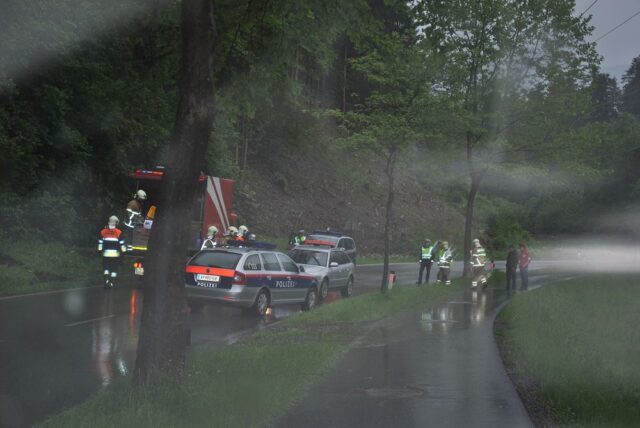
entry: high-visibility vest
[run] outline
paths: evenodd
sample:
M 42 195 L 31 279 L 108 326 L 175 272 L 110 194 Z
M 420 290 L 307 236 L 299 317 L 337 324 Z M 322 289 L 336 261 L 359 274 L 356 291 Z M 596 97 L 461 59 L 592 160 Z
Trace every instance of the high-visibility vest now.
M 450 249 L 442 249 L 439 254 L 438 260 L 438 264 L 440 267 L 449 268 L 451 264 L 452 258 L 452 254 Z
M 107 227 L 101 230 L 98 245 L 98 250 L 102 252 L 103 257 L 107 257 L 111 258 L 116 257 L 120 257 L 121 253 L 126 251 L 125 241 L 122 236 L 122 232 L 119 228 L 110 229 Z
M 431 260 L 432 258 L 432 256 L 433 246 L 429 246 L 425 248 L 424 245 L 421 249 L 421 259 L 424 260 Z
M 472 265 L 475 267 L 483 267 L 485 266 L 486 258 L 486 253 L 484 248 L 482 247 L 477 247 L 472 250 L 471 254 L 472 258 Z

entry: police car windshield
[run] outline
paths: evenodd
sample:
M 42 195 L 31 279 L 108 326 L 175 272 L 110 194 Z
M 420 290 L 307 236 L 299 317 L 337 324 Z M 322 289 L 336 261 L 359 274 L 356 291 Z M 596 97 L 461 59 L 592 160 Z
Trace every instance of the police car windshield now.
M 337 243 L 340 238 L 334 236 L 324 235 L 311 235 L 306 238 L 309 240 L 320 241 L 324 241 L 333 243 L 333 244 Z
M 204 251 L 194 257 L 190 264 L 198 266 L 215 267 L 227 269 L 235 269 L 242 255 L 236 253 L 221 251 Z
M 288 254 L 296 263 L 301 264 L 326 267 L 328 258 L 328 253 L 326 252 L 307 250 L 295 249 L 297 250 L 293 250 Z

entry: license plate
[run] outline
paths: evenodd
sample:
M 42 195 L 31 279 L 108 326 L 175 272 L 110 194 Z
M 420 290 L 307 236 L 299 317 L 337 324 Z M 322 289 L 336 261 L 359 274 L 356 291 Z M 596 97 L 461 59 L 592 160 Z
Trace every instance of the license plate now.
M 198 281 L 197 284 L 199 286 L 205 288 L 218 288 L 218 283 L 215 283 Z
M 143 276 L 144 274 L 144 267 L 136 267 L 135 270 L 135 275 Z
M 199 281 L 214 282 L 218 282 L 220 281 L 220 277 L 216 275 L 197 274 L 196 276 L 196 280 Z

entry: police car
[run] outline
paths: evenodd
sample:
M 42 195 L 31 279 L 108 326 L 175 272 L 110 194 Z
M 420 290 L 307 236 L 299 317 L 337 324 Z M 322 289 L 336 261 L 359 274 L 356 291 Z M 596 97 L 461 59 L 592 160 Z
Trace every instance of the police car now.
M 304 268 L 306 273 L 315 276 L 319 284 L 319 300 L 324 300 L 327 296 L 329 290 L 339 290 L 344 298 L 352 295 L 354 282 L 354 264 L 344 250 L 333 248 L 332 246 L 312 245 L 299 245 L 287 253 L 300 267 Z
M 343 250 L 350 258 L 354 265 L 356 264 L 357 252 L 356 245 L 354 239 L 341 233 L 341 232 L 329 230 L 314 230 L 307 238 L 304 242 L 304 244 L 308 245 L 329 246 Z
M 254 248 L 240 248 L 226 247 L 214 249 L 205 249 L 196 254 L 188 261 L 185 271 L 185 278 L 187 297 L 192 308 L 197 308 L 206 302 L 217 302 L 243 308 L 245 312 L 263 316 L 269 307 L 280 304 L 300 304 L 303 310 L 309 310 L 316 306 L 318 295 L 318 283 L 314 276 L 307 274 L 287 255 L 272 249 Z

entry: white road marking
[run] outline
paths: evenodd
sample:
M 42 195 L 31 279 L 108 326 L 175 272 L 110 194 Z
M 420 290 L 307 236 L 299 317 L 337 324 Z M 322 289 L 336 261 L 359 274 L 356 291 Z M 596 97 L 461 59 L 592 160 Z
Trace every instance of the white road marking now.
M 73 323 L 65 324 L 65 327 L 71 327 L 84 324 L 102 320 L 114 317 L 116 316 L 113 314 L 111 315 L 110 315 L 98 318 L 91 319 Z

